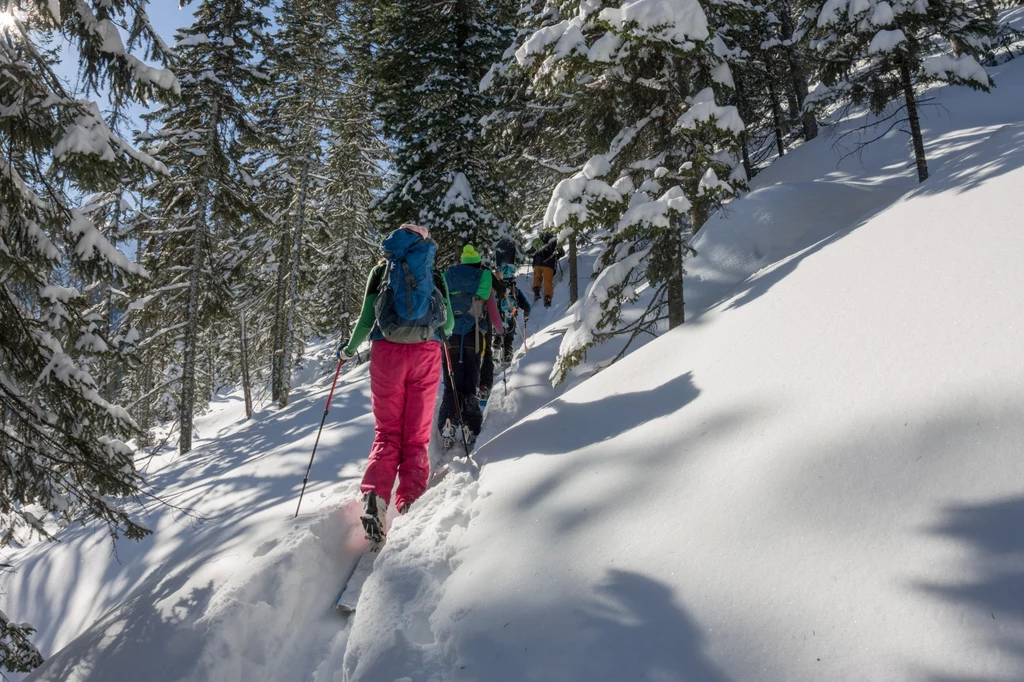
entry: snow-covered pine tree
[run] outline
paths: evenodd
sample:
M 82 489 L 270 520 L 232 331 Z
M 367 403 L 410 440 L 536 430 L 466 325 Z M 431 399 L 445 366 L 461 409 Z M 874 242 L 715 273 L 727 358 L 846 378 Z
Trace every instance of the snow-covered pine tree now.
M 731 20 L 721 23 L 719 53 L 729 61 L 732 71 L 735 89 L 735 102 L 745 124 L 745 131 L 741 136 L 743 164 L 749 178 L 773 156 L 784 156 L 791 126 L 800 109 L 791 77 L 787 49 L 782 33 L 782 23 L 774 13 L 764 6 L 732 1 L 710 5 L 715 9 L 727 9 Z
M 142 480 L 135 468 L 133 450 L 125 442 L 136 426 L 126 410 L 110 401 L 91 370 L 102 365 L 116 350 L 104 321 L 95 309 L 95 294 L 110 286 L 123 289 L 131 279 L 147 274 L 114 246 L 76 199 L 88 194 L 118 192 L 124 177 L 139 167 L 158 172 L 165 170 L 158 162 L 136 150 L 107 126 L 96 103 L 70 94 L 54 70 L 58 54 L 49 47 L 59 32 L 79 54 L 81 80 L 90 94 L 104 87 L 114 107 L 123 107 L 134 98 L 159 98 L 178 88 L 173 73 L 142 60 L 166 61 L 163 43 L 147 21 L 141 0 L 58 2 L 5 1 L 0 8 L 0 102 L 4 123 L 0 128 L 0 290 L 0 469 L 0 546 L 22 539 L 26 530 L 47 536 L 48 515 L 62 525 L 96 518 L 107 524 L 111 534 L 137 539 L 149 532 L 130 517 L 124 503 L 140 493 Z M 32 629 L 0 613 L 0 669 L 25 672 L 41 664 L 41 656 L 28 640 Z
M 480 80 L 512 39 L 510 24 L 515 7 L 511 0 L 443 0 L 434 4 L 414 0 L 391 0 L 373 3 L 374 11 L 366 15 L 373 23 L 367 30 L 375 46 L 371 74 L 374 107 L 382 121 L 384 135 L 394 144 L 394 182 L 378 205 L 380 225 L 386 229 L 407 221 L 426 225 L 440 245 L 440 260 L 452 260 L 466 241 L 485 248 L 494 242 L 504 219 L 503 194 L 498 180 L 493 174 L 478 122 L 492 107 L 489 94 L 479 92 Z
M 805 107 L 809 89 L 808 78 L 808 44 L 806 40 L 797 40 L 791 0 L 772 0 L 768 5 L 767 9 L 778 22 L 778 28 L 788 70 L 784 83 L 787 88 L 791 111 L 800 117 L 803 137 L 807 141 L 814 139 L 818 133 L 818 125 L 813 111 Z
M 866 106 L 878 119 L 853 132 L 858 134 L 869 128 L 885 127 L 873 140 L 859 142 L 858 149 L 906 123 L 909 127 L 912 147 L 919 181 L 927 180 L 928 170 L 919 112 L 920 106 L 919 91 L 933 84 L 950 83 L 987 91 L 991 86 L 991 79 L 974 56 L 986 48 L 996 33 L 995 10 L 991 0 L 966 2 L 959 0 L 824 0 L 808 9 L 801 20 L 800 33 L 809 36 L 818 75 L 823 85 L 809 95 L 808 105 L 823 111 L 834 106 Z
M 541 27 L 519 38 L 512 62 L 494 71 L 506 79 L 525 69 L 538 93 L 549 88 L 582 94 L 579 101 L 600 96 L 607 103 L 599 120 L 589 119 L 585 108 L 576 111 L 580 125 L 614 126 L 607 148 L 554 188 L 544 222 L 567 239 L 590 220 L 592 229 L 604 229 L 600 274 L 590 287 L 562 344 L 559 361 L 551 377 L 558 383 L 581 360 L 587 348 L 616 334 L 656 333 L 663 321 L 674 327 L 683 321 L 682 261 L 685 248 L 685 231 L 699 229 L 716 204 L 742 186 L 746 178 L 737 156 L 743 125 L 735 107 L 718 105 L 731 97 L 732 79 L 716 27 L 696 0 L 601 2 L 593 0 L 550 0 L 534 3 L 534 16 L 543 18 Z M 634 299 L 645 281 L 655 290 L 646 312 L 633 322 L 623 323 L 622 305 Z M 724 20 L 725 12 L 710 16 Z
M 163 161 L 171 172 L 151 188 L 153 228 L 148 235 L 145 265 L 155 275 L 146 305 L 139 309 L 140 325 L 152 329 L 152 337 L 170 335 L 179 351 L 167 359 L 180 379 L 178 404 L 179 448 L 183 454 L 191 450 L 193 417 L 197 405 L 203 404 L 196 394 L 204 331 L 213 329 L 215 324 L 233 317 L 232 279 L 239 261 L 238 238 L 241 231 L 254 229 L 246 221 L 260 221 L 262 215 L 253 201 L 251 173 L 246 168 L 246 155 L 261 134 L 251 120 L 251 103 L 268 79 L 253 63 L 264 49 L 266 19 L 261 11 L 266 2 L 202 0 L 194 10 L 194 24 L 178 33 L 177 66 L 182 86 L 181 100 L 145 116 L 157 129 L 141 137 L 153 154 Z M 233 333 L 225 342 L 237 343 Z
M 485 133 L 506 183 L 506 194 L 518 216 L 521 230 L 530 234 L 543 228 L 553 187 L 564 181 L 574 186 L 596 177 L 584 178 L 580 170 L 590 158 L 607 150 L 622 127 L 618 116 L 617 80 L 594 78 L 591 69 L 578 70 L 579 63 L 568 59 L 561 62 L 554 73 L 548 73 L 548 61 L 537 63 L 527 41 L 541 39 L 550 32 L 561 30 L 565 19 L 562 11 L 573 12 L 576 6 L 524 0 L 519 12 L 520 22 L 514 44 L 485 76 L 480 88 L 494 95 L 496 108 L 483 120 Z M 599 191 L 600 181 L 591 185 L 592 194 L 582 191 L 574 200 L 578 209 L 562 229 L 569 253 L 568 272 L 570 303 L 576 303 L 579 289 L 577 251 L 586 245 L 594 229 L 604 223 L 596 216 L 609 207 L 605 198 L 590 206 Z

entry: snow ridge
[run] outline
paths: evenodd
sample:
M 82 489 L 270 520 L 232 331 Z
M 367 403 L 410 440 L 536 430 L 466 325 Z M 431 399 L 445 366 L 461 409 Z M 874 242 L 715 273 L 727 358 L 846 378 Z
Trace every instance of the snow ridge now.
M 400 679 L 414 672 L 414 680 L 448 680 L 455 661 L 455 651 L 448 645 L 447 624 L 434 617 L 444 596 L 444 583 L 459 565 L 466 528 L 474 515 L 473 506 L 478 496 L 478 484 L 469 464 L 459 463 L 439 484 L 428 490 L 409 514 L 396 519 L 388 535 L 388 543 L 377 559 L 363 591 L 344 653 L 344 678 L 347 682 Z

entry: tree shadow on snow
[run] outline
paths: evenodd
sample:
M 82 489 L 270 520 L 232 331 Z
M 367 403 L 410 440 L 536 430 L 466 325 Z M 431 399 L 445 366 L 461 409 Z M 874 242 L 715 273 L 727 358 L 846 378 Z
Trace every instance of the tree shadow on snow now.
M 1024 617 L 1024 497 L 1013 497 L 984 504 L 950 506 L 945 509 L 941 521 L 931 528 L 930 532 L 968 546 L 973 553 L 972 576 L 956 584 L 918 583 L 919 589 L 960 606 L 968 616 L 964 623 L 974 623 L 975 629 L 988 637 L 993 650 L 1016 659 L 1015 670 L 1024 673 L 1024 638 L 1019 627 Z M 926 677 L 931 682 L 981 682 L 987 678 L 954 676 L 936 673 Z
M 911 192 L 909 196 L 924 195 L 933 195 L 948 191 L 962 193 L 976 188 L 992 178 L 1014 171 L 1024 165 L 1024 122 L 1004 125 L 987 135 L 987 139 L 972 146 L 962 153 L 944 160 L 934 169 L 933 176 Z
M 593 595 L 582 601 L 561 600 L 549 603 L 546 609 L 524 609 L 522 604 L 495 605 L 490 613 L 474 614 L 474 621 L 489 623 L 488 627 L 478 628 L 460 643 L 455 674 L 456 682 L 563 682 L 571 680 L 586 680 L 590 682 L 619 682 L 623 680 L 652 680 L 660 682 L 727 682 L 728 677 L 702 652 L 706 642 L 700 628 L 680 605 L 675 594 L 665 585 L 644 575 L 628 571 L 611 570 Z
M 204 645 L 204 635 L 192 626 L 206 609 L 215 590 L 212 584 L 195 588 L 164 609 L 157 608 L 157 603 L 172 596 L 185 586 L 190 572 L 184 571 L 168 579 L 154 573 L 130 598 L 101 618 L 67 647 L 61 655 L 50 658 L 30 678 L 37 682 L 58 682 L 66 680 L 146 680 L 150 682 L 174 682 L 188 678 Z
M 932 169 L 932 178 L 905 193 L 900 190 L 878 188 L 874 191 L 892 192 L 891 198 L 875 209 L 866 213 L 851 224 L 841 227 L 832 234 L 809 247 L 777 262 L 769 268 L 746 279 L 719 298 L 718 303 L 732 299 L 727 308 L 739 308 L 760 298 L 791 273 L 807 258 L 845 237 L 887 209 L 900 197 L 930 196 L 950 191 L 961 193 L 974 189 L 993 178 L 1013 171 L 1024 166 L 1024 123 L 1013 123 L 991 130 L 967 133 L 929 144 L 928 151 Z M 698 323 L 702 314 L 698 313 L 692 320 Z
M 121 617 L 133 627 L 159 628 L 158 616 L 139 605 L 147 599 L 152 602 L 172 593 L 201 563 L 240 550 L 257 536 L 282 537 L 293 527 L 292 517 L 333 373 L 325 373 L 316 383 L 296 389 L 288 409 L 263 411 L 241 428 L 223 430 L 219 439 L 198 442 L 196 449 L 149 475 L 147 483 L 156 494 L 182 511 L 150 502 L 138 515 L 143 523 L 157 532 L 137 542 L 118 539 L 111 545 L 109 535 L 96 525 L 70 527 L 59 534 L 60 545 L 30 553 L 8 580 L 8 592 L 20 602 L 32 603 L 35 642 L 47 656 L 54 656 L 69 634 L 99 618 L 95 625 L 67 645 L 92 661 L 93 656 L 78 646 L 82 638 L 105 642 L 112 637 L 102 623 L 120 632 L 112 641 L 143 641 L 116 620 Z M 319 492 L 355 478 L 357 466 L 367 455 L 373 436 L 373 420 L 365 418 L 369 408 L 361 382 L 340 379 L 303 502 L 303 517 L 314 511 Z M 142 679 L 126 668 L 125 676 L 85 674 L 80 679 L 129 680 Z M 55 580 L 70 585 L 96 585 L 92 595 L 82 586 L 67 594 L 52 588 Z M 259 514 L 281 506 L 280 524 L 270 525 Z M 94 661 L 82 664 L 82 670 L 108 670 Z M 292 432 L 302 424 L 301 437 Z M 8 610 L 20 612 L 17 602 Z
M 688 372 L 674 377 L 657 387 L 633 392 L 614 394 L 596 401 L 572 402 L 560 397 L 520 422 L 515 429 L 502 434 L 487 443 L 474 457 L 481 465 L 532 454 L 561 454 L 610 440 L 630 430 L 643 428 L 644 424 L 659 418 L 674 414 L 698 397 L 700 392 L 693 382 L 692 374 Z

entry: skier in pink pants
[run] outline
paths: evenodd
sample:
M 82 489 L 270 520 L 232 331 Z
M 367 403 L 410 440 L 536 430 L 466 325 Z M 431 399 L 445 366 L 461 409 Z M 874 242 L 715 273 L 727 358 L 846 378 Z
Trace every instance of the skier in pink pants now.
M 386 534 L 386 515 L 395 481 L 399 480 L 395 501 L 399 513 L 404 514 L 426 489 L 429 476 L 428 447 L 431 435 L 433 413 L 441 375 L 441 343 L 452 331 L 455 322 L 444 277 L 433 268 L 436 248 L 425 227 L 404 225 L 383 242 L 385 259 L 371 270 L 359 320 L 351 337 L 338 351 L 339 359 L 350 359 L 368 335 L 372 342 L 370 355 L 371 403 L 375 421 L 375 438 L 361 486 L 364 497 L 364 513 L 361 518 L 368 540 L 382 542 Z

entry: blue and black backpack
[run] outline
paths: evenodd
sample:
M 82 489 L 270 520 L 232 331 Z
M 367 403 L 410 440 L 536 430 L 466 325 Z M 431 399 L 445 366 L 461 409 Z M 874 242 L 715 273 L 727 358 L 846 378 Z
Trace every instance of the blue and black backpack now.
M 477 296 L 483 275 L 482 269 L 460 264 L 452 267 L 447 271 L 446 276 L 452 308 L 455 320 L 454 334 L 465 335 L 475 331 L 479 333 L 485 331 L 484 301 Z
M 374 306 L 377 324 L 384 338 L 391 342 L 408 344 L 428 342 L 446 322 L 447 312 L 443 294 L 434 283 L 434 264 L 437 247 L 433 240 L 426 239 L 412 230 L 398 229 L 386 238 L 382 244 L 386 261 L 386 268 Z

